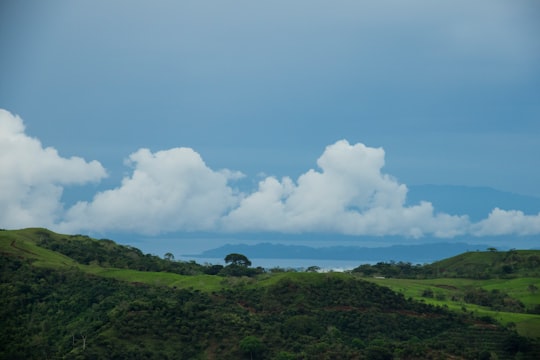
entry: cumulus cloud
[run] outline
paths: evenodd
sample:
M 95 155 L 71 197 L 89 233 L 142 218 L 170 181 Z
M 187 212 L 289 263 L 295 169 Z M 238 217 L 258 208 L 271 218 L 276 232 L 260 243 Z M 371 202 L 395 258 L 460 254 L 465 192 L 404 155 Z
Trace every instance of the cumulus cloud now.
M 468 224 L 468 218 L 443 214 L 435 214 L 432 205 L 426 202 L 410 207 L 405 206 L 407 187 L 388 175 L 381 173 L 384 163 L 384 150 L 380 148 L 371 148 L 361 144 L 352 145 L 343 140 L 327 147 L 317 163 L 321 171 L 310 170 L 299 177 L 296 183 L 287 176 L 281 180 L 269 176 L 260 182 L 258 190 L 242 199 L 239 206 L 230 212 L 223 220 L 223 227 L 230 231 L 242 231 L 331 232 L 354 235 L 402 235 L 418 237 L 428 234 L 444 237 L 454 236 L 462 233 Z
M 529 235 L 540 234 L 540 213 L 536 215 L 525 215 L 522 211 L 516 210 L 503 210 L 496 207 L 489 215 L 487 218 L 475 224 L 472 228 L 472 233 L 477 236 L 491 236 L 511 234 L 524 235 Z
M 105 170 L 98 161 L 87 162 L 80 157 L 62 158 L 55 149 L 50 147 L 44 148 L 40 141 L 25 134 L 25 127 L 21 118 L 5 110 L 0 109 L 0 226 L 7 228 L 16 228 L 34 226 L 52 226 L 62 212 L 61 196 L 65 185 L 80 184 L 98 181 L 106 176 Z
M 317 161 L 317 168 L 308 170 L 296 179 L 285 177 L 281 179 L 264 175 L 257 188 L 250 192 L 239 192 L 230 183 L 242 178 L 245 174 L 227 169 L 215 170 L 208 167 L 197 152 L 189 148 L 176 148 L 155 152 L 142 148 L 129 156 L 125 164 L 133 169 L 116 188 L 96 193 L 91 201 L 82 201 L 65 210 L 60 200 L 64 187 L 100 181 L 106 176 L 106 171 L 97 160 L 89 162 L 77 157 L 64 158 L 52 147 L 43 147 L 40 141 L 27 135 L 22 119 L 4 110 L 0 111 L 0 227 L 9 228 L 44 226 L 64 233 L 117 231 L 150 234 L 185 231 L 235 232 L 330 233 L 356 235 L 396 235 L 418 238 L 426 235 L 443 238 L 449 238 L 460 235 L 490 236 L 511 234 L 522 235 L 540 234 L 540 215 L 527 215 L 520 211 L 495 208 L 486 219 L 472 225 L 466 215 L 461 216 L 438 213 L 430 202 L 425 201 L 412 205 L 406 205 L 407 187 L 383 171 L 385 160 L 385 150 L 341 140 L 327 147 Z
M 241 173 L 228 171 L 214 171 L 208 168 L 198 153 L 189 148 L 176 148 L 153 153 L 146 149 L 141 149 L 130 155 L 127 163 L 133 167 L 132 175 L 123 179 L 121 186 L 117 188 L 98 193 L 91 202 L 79 202 L 68 211 L 64 222 L 59 226 L 67 231 L 82 229 L 89 231 L 126 231 L 150 234 L 179 231 L 215 230 L 215 224 L 222 215 L 236 204 L 237 199 L 232 190 L 227 184 L 228 179 L 241 177 Z

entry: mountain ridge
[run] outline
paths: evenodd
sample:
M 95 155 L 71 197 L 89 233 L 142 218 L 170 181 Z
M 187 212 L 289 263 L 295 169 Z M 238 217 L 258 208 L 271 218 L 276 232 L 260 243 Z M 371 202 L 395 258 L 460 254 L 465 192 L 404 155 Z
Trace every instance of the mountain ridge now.
M 251 245 L 245 244 L 226 244 L 217 248 L 204 251 L 199 254 L 191 254 L 183 256 L 197 258 L 222 258 L 229 253 L 242 253 L 251 258 L 258 258 L 269 259 L 273 258 L 286 259 L 343 260 L 380 261 L 400 261 L 420 263 L 430 262 L 453 256 L 464 252 L 484 250 L 493 246 L 486 244 L 450 243 L 451 242 L 407 245 L 393 245 L 381 247 L 340 246 L 322 247 L 318 248 L 301 245 L 274 244 L 266 242 Z M 507 248 L 499 248 L 502 250 Z

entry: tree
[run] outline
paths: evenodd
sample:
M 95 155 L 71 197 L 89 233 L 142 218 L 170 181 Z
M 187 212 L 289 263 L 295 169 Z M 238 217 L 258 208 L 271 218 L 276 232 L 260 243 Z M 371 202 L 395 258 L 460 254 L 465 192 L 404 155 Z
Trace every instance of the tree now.
M 204 273 L 210 275 L 216 275 L 223 269 L 223 265 L 209 265 L 204 269 Z
M 164 255 L 165 259 L 165 260 L 172 261 L 174 260 L 174 255 L 171 253 L 169 252 Z
M 244 255 L 235 253 L 231 253 L 226 256 L 224 260 L 227 264 L 231 263 L 231 265 L 235 265 L 240 266 L 247 267 L 251 266 L 251 261 Z
M 263 350 L 263 345 L 260 339 L 254 336 L 247 336 L 241 340 L 239 344 L 240 349 L 244 352 L 246 353 L 250 353 L 250 359 L 253 360 L 253 354 L 256 354 Z

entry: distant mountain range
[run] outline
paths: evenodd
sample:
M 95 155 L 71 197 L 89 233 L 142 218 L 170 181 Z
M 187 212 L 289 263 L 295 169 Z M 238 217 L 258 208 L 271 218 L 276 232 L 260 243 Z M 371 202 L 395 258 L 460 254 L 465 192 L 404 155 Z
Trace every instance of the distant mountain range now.
M 227 244 L 217 248 L 204 251 L 200 254 L 187 256 L 197 258 L 222 258 L 231 253 L 240 253 L 245 255 L 249 258 L 273 259 L 308 259 L 376 261 L 399 261 L 419 263 L 427 263 L 469 251 L 486 250 L 490 245 L 474 245 L 463 243 L 436 243 L 416 245 L 396 245 L 385 247 L 334 246 L 317 248 L 307 246 L 263 243 L 253 245 L 241 244 Z
M 499 250 L 505 250 L 517 246 L 513 238 L 503 239 L 499 237 L 485 237 L 481 240 L 485 244 L 470 244 L 470 237 L 453 238 L 450 242 L 440 243 L 441 239 L 427 238 L 422 239 L 423 244 L 398 245 L 379 247 L 339 246 L 317 247 L 302 245 L 284 245 L 288 238 L 299 239 L 327 240 L 330 245 L 334 239 L 349 238 L 338 235 L 307 234 L 301 235 L 273 234 L 235 234 L 235 238 L 245 238 L 249 244 L 229 244 L 205 251 L 199 254 L 188 256 L 203 258 L 222 258 L 230 253 L 242 253 L 251 258 L 304 259 L 322 259 L 345 260 L 380 261 L 430 262 L 469 251 L 483 250 L 496 244 L 509 244 Z M 473 222 L 485 219 L 494 208 L 509 210 L 519 210 L 532 215 L 540 214 L 540 198 L 501 191 L 486 187 L 477 187 L 442 185 L 418 185 L 409 187 L 407 205 L 414 205 L 422 201 L 428 201 L 432 203 L 436 211 L 456 215 L 468 215 Z M 538 248 L 540 237 L 536 236 L 520 237 L 520 244 L 531 244 L 525 248 Z M 380 243 L 408 243 L 410 239 L 395 237 L 378 238 Z M 358 239 L 356 243 L 374 239 Z M 257 239 L 259 243 L 253 244 Z
M 472 221 L 478 221 L 486 218 L 491 211 L 496 207 L 506 210 L 520 210 L 527 214 L 536 214 L 540 213 L 540 198 L 496 190 L 488 187 L 477 187 L 442 185 L 419 185 L 415 186 L 409 186 L 409 191 L 407 195 L 407 205 L 413 205 L 417 204 L 421 201 L 427 201 L 432 203 L 436 211 L 456 215 L 468 215 Z
M 353 236 L 325 233 L 311 233 L 289 234 L 276 232 L 248 233 L 183 232 L 162 235 L 158 238 L 139 238 L 126 233 L 109 234 L 112 238 L 125 244 L 135 245 L 153 253 L 163 253 L 171 251 L 177 255 L 193 258 L 215 258 L 222 259 L 229 253 L 241 253 L 251 258 L 270 259 L 310 259 L 380 261 L 404 261 L 416 263 L 431 262 L 468 251 L 484 250 L 489 247 L 495 247 L 501 250 L 507 250 L 511 248 L 526 249 L 540 249 L 540 235 L 485 237 L 462 236 L 450 239 L 443 239 L 427 236 L 420 239 L 413 239 L 397 236 Z M 532 216 L 540 213 L 540 198 L 501 191 L 486 187 L 477 187 L 442 185 L 418 185 L 409 187 L 406 206 L 414 205 L 422 201 L 432 202 L 436 212 L 457 215 L 468 215 L 472 223 L 486 218 L 495 207 L 507 210 L 519 210 Z M 187 243 L 197 244 L 201 242 L 209 244 L 190 251 Z

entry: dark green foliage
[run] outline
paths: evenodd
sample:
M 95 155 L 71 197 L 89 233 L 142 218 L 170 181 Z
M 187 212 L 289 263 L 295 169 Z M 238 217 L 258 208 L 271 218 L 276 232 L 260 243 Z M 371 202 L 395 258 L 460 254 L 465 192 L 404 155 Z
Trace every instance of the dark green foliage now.
M 337 274 L 307 274 L 297 280 L 287 277 L 268 287 L 244 285 L 209 294 L 197 291 L 132 284 L 87 275 L 77 270 L 51 270 L 37 267 L 17 258 L 1 257 L 0 312 L 2 323 L 0 330 L 0 359 L 64 358 L 69 359 L 151 359 L 204 358 L 237 359 L 246 356 L 255 359 L 324 359 L 389 358 L 396 356 L 412 358 L 429 350 L 443 358 L 449 355 L 464 356 L 477 350 L 467 345 L 477 328 L 489 327 L 490 332 L 484 332 L 477 337 L 488 344 L 486 349 L 502 356 L 538 351 L 537 347 L 512 332 L 485 321 L 471 320 L 432 306 L 407 300 L 403 296 L 371 283 Z
M 205 272 L 205 267 L 192 261 L 188 262 L 174 261 L 174 255 L 170 253 L 165 254 L 165 259 L 162 259 L 157 256 L 142 253 L 139 249 L 129 246 L 125 246 L 117 244 L 113 241 L 108 239 L 95 240 L 83 235 L 74 235 L 61 237 L 55 236 L 51 236 L 51 232 L 44 230 L 38 230 L 37 235 L 39 236 L 38 245 L 44 248 L 58 252 L 71 258 L 82 264 L 90 265 L 91 264 L 107 267 L 130 269 L 141 271 L 171 272 L 179 274 L 190 275 L 200 274 Z
M 204 343 L 198 339 L 206 336 L 210 321 L 195 321 L 211 301 L 207 295 L 189 291 L 175 291 L 171 289 L 136 285 L 86 275 L 76 270 L 56 271 L 34 267 L 17 259 L 2 257 L 0 315 L 3 320 L 0 341 L 0 359 L 20 359 L 45 358 L 65 356 L 69 358 L 140 358 L 142 353 L 149 352 L 143 358 L 188 358 L 199 354 Z
M 263 272 L 265 271 L 261 268 L 249 268 L 245 266 L 235 264 L 231 264 L 225 267 L 217 274 L 227 276 L 233 276 L 237 277 L 246 276 L 251 277 L 249 276 L 254 276 Z
M 275 358 L 275 360 L 294 360 L 298 358 L 293 354 L 285 351 L 281 351 L 279 352 L 278 352 Z
M 225 263 L 238 266 L 248 267 L 252 264 L 250 260 L 244 255 L 242 254 L 232 253 L 227 255 L 224 259 Z
M 222 265 L 210 265 L 208 266 L 207 266 L 204 272 L 209 275 L 216 275 L 220 273 L 223 270 L 224 266 Z
M 224 267 L 222 265 L 220 270 L 216 274 L 224 276 L 243 277 L 252 277 L 263 273 L 266 271 L 260 267 L 254 268 L 250 268 L 252 262 L 244 255 L 235 253 L 231 253 L 226 256 L 224 260 L 228 265 Z M 218 269 L 218 267 L 214 265 L 207 273 L 211 273 Z
M 431 269 L 429 269 L 425 266 L 419 265 L 414 265 L 409 262 L 379 262 L 375 265 L 363 264 L 352 270 L 353 273 L 359 273 L 365 276 L 377 275 L 387 277 L 414 278 L 426 276 L 431 273 Z
M 352 272 L 368 276 L 376 275 L 385 277 L 419 279 L 448 277 L 457 278 L 487 279 L 494 278 L 511 278 L 521 276 L 533 277 L 540 276 L 540 253 L 535 250 L 511 250 L 504 252 L 493 250 L 485 252 L 469 252 L 430 264 L 420 265 L 414 265 L 408 262 L 380 262 L 374 265 L 363 264 L 352 270 Z
M 392 350 L 382 344 L 380 345 L 370 345 L 366 350 L 366 354 L 368 359 L 375 360 L 391 360 L 394 358 Z
M 504 292 L 496 289 L 490 291 L 480 288 L 470 288 L 465 292 L 464 297 L 465 302 L 479 305 L 491 308 L 491 309 L 499 311 L 518 312 L 525 312 L 525 305 L 518 300 L 514 299 Z
M 263 351 L 264 347 L 264 346 L 260 339 L 254 336 L 247 336 L 241 340 L 239 344 L 239 348 L 245 353 L 249 353 L 250 357 L 250 359 L 253 359 L 255 354 L 255 356 Z
M 250 277 L 223 278 L 224 289 L 210 293 L 189 289 L 181 289 L 130 283 L 88 275 L 75 268 L 62 267 L 54 270 L 35 266 L 22 258 L 0 255 L 0 359 L 42 359 L 49 358 L 82 359 L 356 359 L 483 358 L 540 358 L 539 342 L 518 336 L 513 329 L 500 327 L 490 318 L 475 319 L 468 314 L 459 314 L 409 299 L 384 287 L 361 280 L 351 274 L 285 273 L 259 275 L 264 271 L 237 264 L 225 266 L 204 266 L 192 263 L 179 263 L 182 268 L 174 267 L 177 262 L 143 254 L 137 249 L 120 246 L 109 240 L 96 241 L 82 236 L 49 237 L 45 231 L 40 237 L 40 242 L 79 261 L 91 264 L 132 268 L 140 267 L 144 270 L 199 272 Z M 416 266 L 399 263 L 378 266 L 395 274 L 408 272 Z M 505 293 L 488 293 L 494 306 L 502 303 L 508 306 Z M 485 293 L 470 292 L 471 301 L 485 301 Z

